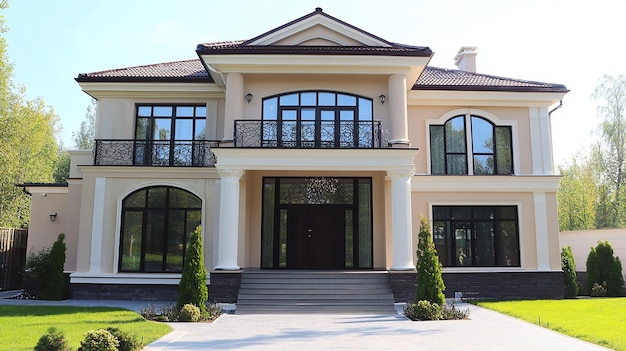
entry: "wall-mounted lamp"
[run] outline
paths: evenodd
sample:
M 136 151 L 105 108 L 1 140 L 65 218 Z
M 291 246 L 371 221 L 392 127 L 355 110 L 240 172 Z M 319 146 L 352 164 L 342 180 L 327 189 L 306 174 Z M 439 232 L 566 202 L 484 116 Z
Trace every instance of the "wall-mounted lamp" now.
M 253 94 L 251 93 L 247 93 L 245 97 L 245 98 L 248 104 L 249 103 L 251 102 L 253 98 Z
M 55 222 L 55 221 L 57 217 L 57 212 L 54 213 L 49 215 L 49 218 L 51 222 Z
M 386 100 L 386 96 L 384 94 L 380 94 L 382 95 L 379 95 L 379 99 L 382 105 L 383 104 L 384 104 Z

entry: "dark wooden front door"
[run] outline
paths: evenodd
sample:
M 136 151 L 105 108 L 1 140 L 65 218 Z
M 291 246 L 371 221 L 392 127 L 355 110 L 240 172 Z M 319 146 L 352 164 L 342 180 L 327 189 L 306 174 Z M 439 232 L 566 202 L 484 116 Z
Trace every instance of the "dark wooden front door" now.
M 341 269 L 345 267 L 345 206 L 341 205 L 292 205 L 288 207 L 287 234 L 287 269 Z

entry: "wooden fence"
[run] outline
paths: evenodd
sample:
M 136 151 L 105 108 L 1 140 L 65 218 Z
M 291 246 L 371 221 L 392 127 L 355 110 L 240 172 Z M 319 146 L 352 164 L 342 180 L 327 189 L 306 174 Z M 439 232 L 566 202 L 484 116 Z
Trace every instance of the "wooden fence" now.
M 0 290 L 9 290 L 22 288 L 23 272 L 26 257 L 28 230 L 24 229 L 0 228 Z

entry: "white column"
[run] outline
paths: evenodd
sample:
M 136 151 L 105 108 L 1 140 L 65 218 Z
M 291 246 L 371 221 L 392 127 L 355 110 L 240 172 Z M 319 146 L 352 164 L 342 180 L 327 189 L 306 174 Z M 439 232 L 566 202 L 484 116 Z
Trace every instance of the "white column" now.
M 388 90 L 389 96 L 387 100 L 388 101 L 390 129 L 390 145 L 397 147 L 408 147 L 409 143 L 408 135 L 407 114 L 407 102 L 406 75 L 395 74 L 388 77 Z
M 221 169 L 217 171 L 221 178 L 220 198 L 218 246 L 216 270 L 239 270 L 240 268 L 237 263 L 238 243 L 239 230 L 238 226 L 239 222 L 239 202 L 240 178 L 245 173 L 241 170 L 225 169 Z
M 101 272 L 102 243 L 104 220 L 104 210 L 106 183 L 105 178 L 96 178 L 94 188 L 94 198 L 92 218 L 91 243 L 89 272 L 96 273 Z
M 412 170 L 396 170 L 392 171 L 386 171 L 391 180 L 391 201 L 392 257 L 392 263 L 391 270 L 411 270 L 415 269 L 413 258 L 412 228 L 411 193 L 411 178 L 414 173 Z
M 537 269 L 541 271 L 550 270 L 549 242 L 548 225 L 547 211 L 546 194 L 543 192 L 534 192 L 533 195 L 534 204 L 535 224 L 536 245 L 537 255 Z
M 239 73 L 228 73 L 226 77 L 225 111 L 225 117 L 223 141 L 233 141 L 234 120 L 243 118 L 244 85 L 243 75 Z

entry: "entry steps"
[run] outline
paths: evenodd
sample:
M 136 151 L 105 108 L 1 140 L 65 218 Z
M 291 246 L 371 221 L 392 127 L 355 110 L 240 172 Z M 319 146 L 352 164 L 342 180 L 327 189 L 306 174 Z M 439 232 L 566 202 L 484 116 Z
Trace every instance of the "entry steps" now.
M 251 270 L 243 272 L 240 289 L 236 306 L 236 314 L 279 314 L 302 313 L 382 314 L 396 313 L 393 296 L 386 271 L 281 271 Z

